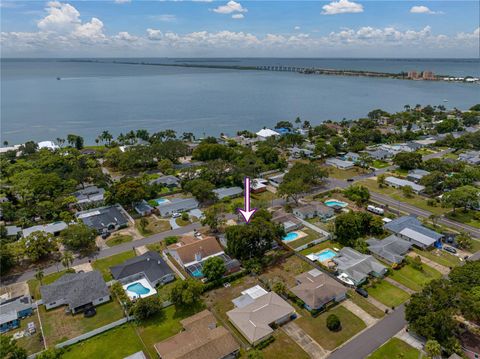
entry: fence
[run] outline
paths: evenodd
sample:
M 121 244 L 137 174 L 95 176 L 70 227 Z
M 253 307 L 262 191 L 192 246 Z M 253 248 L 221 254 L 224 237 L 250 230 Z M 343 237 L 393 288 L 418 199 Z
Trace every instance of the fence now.
M 317 239 L 305 244 L 295 248 L 293 249 L 297 252 L 299 252 L 307 248 L 311 247 L 315 245 L 323 242 L 328 241 L 329 238 L 328 237 L 325 237 Z

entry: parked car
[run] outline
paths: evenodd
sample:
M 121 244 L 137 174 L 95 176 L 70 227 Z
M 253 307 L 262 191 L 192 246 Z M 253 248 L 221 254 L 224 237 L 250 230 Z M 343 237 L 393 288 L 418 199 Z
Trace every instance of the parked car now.
M 368 293 L 364 288 L 358 287 L 360 288 L 356 288 L 355 291 L 362 296 L 366 298 L 368 297 Z
M 348 177 L 347 182 L 352 182 L 355 180 L 353 178 L 349 178 Z
M 84 312 L 84 316 L 85 318 L 89 318 L 95 316 L 96 314 L 96 309 L 93 307 L 91 307 L 87 309 Z
M 181 217 L 181 213 L 176 212 L 172 214 L 172 218 L 177 218 Z
M 447 246 L 446 245 L 443 249 L 448 252 L 453 253 L 451 254 L 456 254 L 457 252 L 455 248 Z
M 101 237 L 103 238 L 101 239 L 106 239 L 110 236 L 110 232 L 106 232 L 102 233 Z

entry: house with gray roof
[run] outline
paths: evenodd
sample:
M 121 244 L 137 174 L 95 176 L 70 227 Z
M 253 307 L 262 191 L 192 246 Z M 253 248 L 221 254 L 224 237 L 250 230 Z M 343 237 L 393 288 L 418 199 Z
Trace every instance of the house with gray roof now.
M 373 238 L 367 240 L 368 248 L 371 253 L 378 258 L 385 261 L 390 264 L 399 264 L 403 261 L 405 256 L 413 245 L 409 242 L 394 235 L 390 235 L 390 236 L 382 240 L 380 240 Z
M 159 210 L 161 217 L 166 217 L 170 216 L 174 213 L 188 211 L 199 207 L 199 202 L 193 197 L 188 198 L 173 198 L 168 200 L 164 202 L 159 203 L 157 207 L 155 207 Z
M 136 204 L 134 208 L 136 212 L 142 216 L 147 216 L 151 214 L 153 212 L 154 208 L 148 204 L 149 203 L 144 200 L 142 200 L 142 201 Z
M 408 172 L 407 179 L 416 183 L 417 183 L 425 176 L 429 174 L 430 174 L 430 172 L 425 170 L 419 169 L 415 169 Z
M 47 233 L 51 234 L 55 236 L 58 236 L 62 230 L 66 229 L 68 226 L 65 222 L 61 221 L 57 221 L 49 224 L 43 225 L 38 225 L 26 228 L 22 230 L 22 235 L 23 237 L 27 237 L 31 234 L 38 231 Z
M 268 179 L 270 184 L 275 187 L 279 187 L 279 186 L 283 181 L 285 174 L 286 173 L 282 173 L 282 174 L 274 176 L 273 176 Z
M 30 315 L 33 313 L 33 307 L 30 296 L 26 295 L 8 299 L 0 299 L 0 334 L 10 330 L 18 328 L 20 325 L 20 319 L 21 319 Z
M 159 184 L 170 188 L 177 187 L 179 186 L 180 182 L 179 178 L 176 177 L 172 175 L 165 175 L 167 176 L 162 176 L 157 178 L 150 181 L 149 182 L 150 185 Z
M 76 205 L 80 208 L 85 209 L 93 207 L 101 206 L 104 202 L 104 196 L 105 190 L 96 186 L 89 186 L 73 193 L 77 200 Z
M 243 189 L 235 186 L 236 187 L 223 187 L 215 189 L 213 191 L 216 195 L 218 199 L 232 198 L 240 196 L 243 192 Z
M 43 303 L 47 310 L 61 306 L 66 305 L 72 314 L 78 313 L 91 306 L 96 306 L 104 303 L 110 301 L 110 294 L 107 286 L 100 272 L 95 270 L 90 272 L 67 273 L 51 284 L 39 287 Z
M 310 158 L 314 157 L 314 153 L 312 150 L 304 148 L 300 148 L 295 146 L 289 149 L 289 150 L 291 157 L 296 158 L 301 158 L 305 157 Z
M 353 168 L 355 164 L 351 161 L 347 161 L 337 158 L 328 158 L 327 160 L 326 158 L 325 164 L 328 165 L 344 170 L 348 169 Z
M 360 154 L 353 152 L 347 152 L 343 158 L 345 160 L 351 161 L 355 163 L 360 162 Z
M 414 192 L 418 194 L 424 191 L 425 190 L 425 186 L 419 185 L 411 181 L 402 179 L 396 177 L 390 176 L 389 176 L 385 178 L 385 183 L 390 186 L 396 188 L 402 188 L 408 186 L 410 186 Z
M 459 155 L 459 160 L 465 162 L 469 164 L 476 165 L 480 165 L 480 151 L 476 151 L 472 150 L 473 151 L 468 151 Z
M 22 229 L 19 227 L 12 225 L 10 226 L 5 226 L 6 232 L 6 236 L 9 238 L 19 238 L 22 232 Z
M 363 254 L 349 247 L 344 247 L 338 252 L 338 256 L 334 257 L 333 260 L 336 264 L 336 269 L 338 273 L 347 275 L 357 286 L 365 282 L 368 278 L 370 276 L 381 278 L 385 275 L 388 269 L 372 256 L 370 255 Z
M 390 151 L 388 151 L 384 149 L 375 149 L 373 150 L 369 150 L 363 151 L 366 153 L 371 157 L 376 160 L 387 160 L 393 157 L 394 155 L 394 153 Z
M 175 279 L 175 276 L 173 271 L 164 260 L 158 252 L 148 251 L 147 252 L 139 256 L 134 257 L 117 266 L 110 267 L 113 278 L 125 284 L 145 277 L 152 287 L 155 287 L 161 284 L 169 283 Z
M 332 208 L 325 205 L 323 203 L 314 201 L 306 205 L 303 205 L 293 209 L 293 213 L 295 216 L 304 220 L 313 218 L 318 217 L 322 219 L 326 219 L 330 218 L 334 215 L 334 211 Z
M 384 227 L 388 231 L 422 249 L 428 248 L 434 245 L 436 242 L 441 240 L 444 236 L 422 225 L 422 224 L 415 216 L 404 216 L 395 219 L 390 222 L 385 224 Z
M 96 230 L 98 234 L 115 231 L 128 226 L 129 219 L 125 211 L 120 204 L 92 209 L 76 213 L 76 217 L 89 227 Z

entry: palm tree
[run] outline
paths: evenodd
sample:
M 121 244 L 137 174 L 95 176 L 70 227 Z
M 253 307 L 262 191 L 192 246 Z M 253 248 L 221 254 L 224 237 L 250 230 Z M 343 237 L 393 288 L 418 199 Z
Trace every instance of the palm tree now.
M 297 127 L 299 127 L 302 121 L 301 121 L 300 117 L 296 117 L 295 122 L 297 125 Z
M 429 217 L 429 219 L 432 223 L 435 228 L 437 225 L 438 215 L 434 214 L 431 214 Z
M 3 141 L 3 145 L 6 146 L 8 146 L 8 141 L 4 140 L 6 141 Z
M 44 272 L 42 270 L 38 270 L 35 275 L 35 277 L 40 283 L 42 286 L 42 281 L 44 277 Z
M 67 252 L 64 252 L 61 260 L 62 265 L 68 269 L 69 269 L 73 262 L 74 258 L 73 254 L 69 251 L 65 251 Z

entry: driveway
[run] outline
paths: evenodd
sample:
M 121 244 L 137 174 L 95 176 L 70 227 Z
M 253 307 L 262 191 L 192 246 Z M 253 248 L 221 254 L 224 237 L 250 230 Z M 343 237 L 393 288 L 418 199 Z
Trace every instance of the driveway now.
M 312 358 L 316 359 L 320 359 L 324 358 L 328 355 L 328 351 L 324 350 L 319 344 L 294 322 L 290 322 L 282 326 L 282 330 L 293 340 Z
M 449 268 L 431 260 L 415 252 L 410 252 L 409 251 L 408 256 L 413 257 L 419 256 L 420 257 L 422 262 L 433 268 L 437 270 L 443 275 L 448 275 L 450 271 L 450 269 Z
M 354 314 L 364 321 L 367 326 L 368 327 L 369 327 L 375 324 L 378 320 L 373 317 L 368 313 L 360 307 L 350 300 L 346 300 L 341 303 L 341 305 Z
M 176 218 L 170 218 L 169 221 L 172 231 L 173 230 L 181 228 L 176 222 Z
M 384 279 L 391 284 L 408 293 L 411 295 L 415 293 L 415 291 L 407 287 L 400 283 L 389 277 L 385 277 Z

